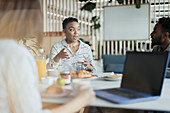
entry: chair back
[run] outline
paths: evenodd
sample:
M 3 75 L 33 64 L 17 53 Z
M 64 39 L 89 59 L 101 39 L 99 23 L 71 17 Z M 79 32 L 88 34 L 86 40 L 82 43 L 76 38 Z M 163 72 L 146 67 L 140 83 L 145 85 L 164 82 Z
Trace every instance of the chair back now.
M 119 73 L 123 73 L 124 64 L 126 56 L 127 55 L 102 55 L 103 60 L 103 64 L 104 72 L 110 72 Z

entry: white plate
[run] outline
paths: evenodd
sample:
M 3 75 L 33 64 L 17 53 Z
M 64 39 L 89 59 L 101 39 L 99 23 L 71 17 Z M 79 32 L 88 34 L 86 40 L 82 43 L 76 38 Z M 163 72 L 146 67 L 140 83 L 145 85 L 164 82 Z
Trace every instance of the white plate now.
M 93 73 L 93 75 L 97 75 L 98 77 L 102 77 L 110 75 L 114 75 L 114 72 L 108 72 L 106 73 Z
M 118 81 L 122 79 L 123 78 L 109 78 L 101 77 L 105 80 L 112 81 Z
M 63 89 L 63 93 L 59 94 L 47 94 L 46 95 L 45 90 L 41 92 L 41 96 L 43 97 L 50 98 L 57 98 L 64 97 L 68 96 L 71 92 L 71 89 Z
M 90 78 L 71 78 L 74 80 L 93 80 L 99 78 L 97 77 L 94 77 Z
M 121 76 L 121 78 L 106 78 L 106 77 L 102 77 L 104 80 L 108 80 L 108 81 L 118 81 L 122 79 L 122 74 L 115 74 L 115 75 L 117 75 L 117 76 Z M 108 76 L 106 75 L 106 76 Z M 114 74 L 113 74 L 114 75 Z

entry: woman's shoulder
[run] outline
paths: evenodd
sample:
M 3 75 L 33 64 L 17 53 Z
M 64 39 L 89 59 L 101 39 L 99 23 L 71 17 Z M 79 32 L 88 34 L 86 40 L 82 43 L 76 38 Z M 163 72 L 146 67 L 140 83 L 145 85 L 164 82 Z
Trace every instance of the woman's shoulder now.
M 84 42 L 80 40 L 78 41 L 80 41 L 80 45 L 84 48 L 90 48 L 90 46 Z
M 19 43 L 14 40 L 8 39 L 3 39 L 5 40 L 0 40 L 0 50 L 2 55 L 7 56 L 11 56 L 11 58 L 16 57 L 17 57 L 32 56 L 30 52 L 29 52 L 27 48 L 22 45 L 18 44 Z

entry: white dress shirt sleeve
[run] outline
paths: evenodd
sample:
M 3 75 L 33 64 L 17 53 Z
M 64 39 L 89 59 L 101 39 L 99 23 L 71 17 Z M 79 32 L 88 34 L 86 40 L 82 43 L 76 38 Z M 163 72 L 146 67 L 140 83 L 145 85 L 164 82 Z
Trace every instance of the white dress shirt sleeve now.
M 54 61 L 54 57 L 60 52 L 56 46 L 54 45 L 53 45 L 50 52 L 50 66 L 54 65 L 52 66 L 56 68 L 59 66 L 59 61 L 58 63 Z
M 88 52 L 89 50 L 88 54 L 88 58 L 87 58 L 89 62 L 93 67 L 93 71 L 91 72 L 95 73 L 97 71 L 95 65 L 94 64 L 92 52 L 90 47 L 88 47 Z

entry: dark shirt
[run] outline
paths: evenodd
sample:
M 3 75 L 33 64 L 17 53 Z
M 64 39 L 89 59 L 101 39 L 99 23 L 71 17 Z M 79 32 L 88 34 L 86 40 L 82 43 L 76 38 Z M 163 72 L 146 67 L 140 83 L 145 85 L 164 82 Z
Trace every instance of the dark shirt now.
M 163 51 L 160 46 L 161 45 L 158 45 L 154 46 L 152 51 L 157 52 L 161 52 L 170 51 L 170 43 L 169 46 Z
M 167 52 L 165 51 L 170 52 L 170 43 L 169 46 L 163 51 L 160 46 L 161 45 L 158 45 L 154 46 L 152 51 L 155 52 Z M 167 73 L 166 77 L 168 77 L 169 79 L 170 75 L 170 63 L 169 61 L 168 70 L 167 68 Z

